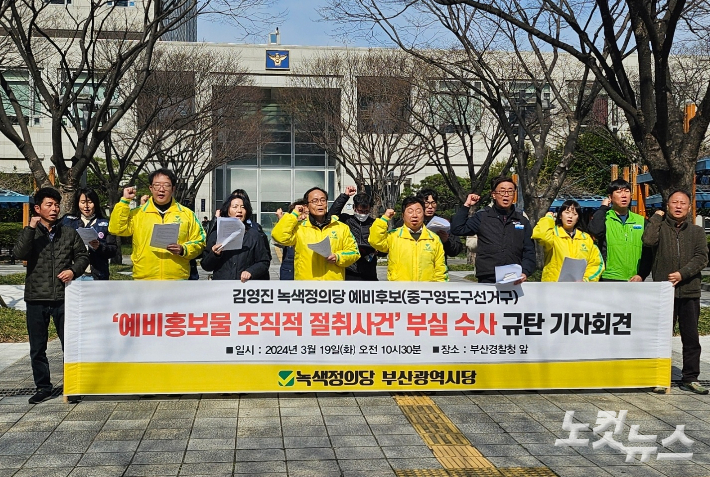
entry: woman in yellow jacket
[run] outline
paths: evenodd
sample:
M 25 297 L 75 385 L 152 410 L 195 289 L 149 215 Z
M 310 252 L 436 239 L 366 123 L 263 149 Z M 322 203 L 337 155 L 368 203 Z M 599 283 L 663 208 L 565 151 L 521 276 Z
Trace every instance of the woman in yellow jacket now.
M 424 205 L 422 200 L 414 197 L 404 199 L 402 206 L 404 225 L 388 232 L 388 225 L 394 214 L 393 209 L 388 209 L 382 217 L 374 222 L 370 229 L 369 244 L 379 252 L 388 253 L 388 281 L 430 281 L 441 282 L 448 281 L 448 276 L 443 245 L 438 235 L 428 230 L 423 224 L 424 216 Z
M 542 281 L 558 281 L 562 266 L 565 258 L 582 259 L 586 260 L 587 264 L 583 279 L 583 282 L 598 281 L 604 269 L 604 263 L 600 252 L 590 235 L 580 229 L 581 206 L 575 200 L 567 200 L 559 207 L 557 220 L 553 217 L 551 213 L 540 219 L 533 230 L 532 238 L 537 241 L 544 247 L 545 263 L 542 275 Z

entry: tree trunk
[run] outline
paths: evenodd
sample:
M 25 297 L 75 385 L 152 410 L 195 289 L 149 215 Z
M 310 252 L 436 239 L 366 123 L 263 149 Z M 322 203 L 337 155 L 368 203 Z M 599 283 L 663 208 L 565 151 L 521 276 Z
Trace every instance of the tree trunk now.
M 122 191 L 119 192 L 118 188 L 111 184 L 110 183 L 108 189 L 107 187 L 108 200 L 109 216 L 115 205 L 120 199 L 122 196 Z M 123 264 L 122 257 L 121 247 L 123 242 L 122 237 L 116 236 L 117 252 L 115 256 L 111 258 L 110 263 L 119 265 Z

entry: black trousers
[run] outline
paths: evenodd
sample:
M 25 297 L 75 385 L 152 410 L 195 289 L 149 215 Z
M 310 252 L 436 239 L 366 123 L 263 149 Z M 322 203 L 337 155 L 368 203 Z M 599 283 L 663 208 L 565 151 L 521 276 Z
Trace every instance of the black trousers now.
M 64 301 L 31 301 L 26 303 L 26 318 L 30 349 L 31 366 L 36 389 L 52 390 L 49 363 L 46 354 L 48 339 L 48 329 L 51 316 L 53 320 L 63 349 L 64 328 L 64 316 L 65 306 Z
M 673 326 L 678 322 L 682 344 L 683 365 L 682 370 L 682 381 L 687 383 L 697 381 L 700 373 L 700 362 L 701 348 L 699 339 L 698 326 L 700 307 L 700 298 L 675 298 L 674 303 Z

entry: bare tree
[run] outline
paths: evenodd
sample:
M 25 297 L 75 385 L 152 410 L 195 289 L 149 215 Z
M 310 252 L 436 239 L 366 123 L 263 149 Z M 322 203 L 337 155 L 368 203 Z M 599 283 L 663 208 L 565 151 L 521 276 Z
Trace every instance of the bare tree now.
M 154 67 L 143 88 L 136 103 L 135 114 L 120 127 L 114 129 L 104 142 L 103 151 L 106 157 L 91 162 L 91 167 L 98 177 L 103 177 L 111 206 L 120 198 L 122 184 L 135 183 L 145 170 L 164 166 L 174 171 L 179 179 L 174 197 L 182 203 L 194 203 L 195 197 L 205 177 L 217 167 L 231 160 L 239 159 L 252 148 L 258 138 L 260 122 L 248 114 L 252 111 L 249 105 L 255 101 L 253 90 L 247 86 L 252 84 L 237 56 L 218 53 L 203 45 L 188 45 L 177 48 L 159 49 L 154 60 Z
M 522 30 L 486 16 L 477 10 L 457 5 L 446 7 L 429 0 L 419 2 L 363 0 L 331 2 L 329 17 L 360 26 L 355 31 L 375 27 L 407 53 L 441 71 L 441 75 L 457 80 L 480 98 L 504 133 L 515 160 L 526 210 L 533 223 L 546 212 L 557 194 L 574 159 L 574 147 L 584 119 L 591 110 L 599 88 L 590 78 L 589 70 L 565 62 L 557 48 L 547 48 L 546 52 L 535 43 L 535 39 Z M 559 38 L 564 34 L 558 21 L 531 6 L 530 21 L 553 38 Z M 549 159 L 550 145 L 561 140 L 565 142 L 564 151 L 559 162 L 550 174 L 543 175 L 545 162 Z M 569 96 L 569 85 L 572 80 L 579 84 L 575 95 Z M 450 44 L 447 48 L 440 38 L 445 38 Z M 438 35 L 427 34 L 434 29 Z
M 599 82 L 610 98 L 623 111 L 631 134 L 663 197 L 676 188 L 691 189 L 695 165 L 710 123 L 710 80 L 707 73 L 707 42 L 710 8 L 708 0 L 647 2 L 642 0 L 592 0 L 572 3 L 547 0 L 538 0 L 532 3 L 467 0 L 436 0 L 450 12 L 463 7 L 474 9 L 487 17 L 525 32 L 536 40 L 565 52 L 589 70 Z M 693 63 L 703 71 L 698 80 L 698 113 L 690 123 L 688 133 L 684 132 L 684 111 L 679 107 L 688 98 L 678 97 L 678 89 L 673 86 L 679 81 L 673 66 L 672 54 L 679 52 L 676 43 L 682 39 L 683 43 L 701 46 L 701 53 L 686 64 Z M 564 35 L 552 36 L 543 26 L 545 22 L 531 21 L 530 6 L 538 19 L 555 19 Z M 600 25 L 600 29 L 593 33 L 589 31 L 591 25 Z
M 387 208 L 394 207 L 401 185 L 425 165 L 426 152 L 420 136 L 411 133 L 410 116 L 413 105 L 411 82 L 413 64 L 405 55 L 393 50 L 368 50 L 327 53 L 313 59 L 294 72 L 287 105 L 300 129 L 320 148 L 328 152 L 355 182 L 362 192 L 368 185 L 377 211 L 382 204 Z
M 207 1 L 187 0 L 137 0 L 134 8 L 123 8 L 123 2 L 100 0 L 88 0 L 77 6 L 42 0 L 0 0 L 0 29 L 3 33 L 0 81 L 4 107 L 0 109 L 0 133 L 22 153 L 38 185 L 42 186 L 50 184 L 41 143 L 35 125 L 41 125 L 48 131 L 51 143 L 49 161 L 56 169 L 62 193 L 67 198 L 73 194 L 82 175 L 109 135 L 135 104 L 151 73 L 158 40 L 168 32 L 201 15 L 217 15 L 224 20 L 243 25 L 263 19 L 258 13 L 268 0 Z M 24 77 L 22 88 L 13 80 L 18 74 Z M 23 99 L 20 89 L 26 92 Z

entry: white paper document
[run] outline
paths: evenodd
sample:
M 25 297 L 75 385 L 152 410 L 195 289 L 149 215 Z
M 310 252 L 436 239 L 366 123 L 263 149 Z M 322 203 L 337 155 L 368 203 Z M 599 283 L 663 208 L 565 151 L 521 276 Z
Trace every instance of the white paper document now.
M 331 238 L 327 237 L 318 243 L 308 244 L 308 248 L 312 250 L 317 254 L 322 256 L 326 258 L 332 254 L 331 249 L 330 239 Z
M 425 227 L 435 233 L 442 231 L 449 233 L 450 229 L 450 222 L 445 219 L 438 216 L 434 216 Z
M 574 259 L 567 257 L 565 257 L 559 277 L 557 282 L 582 282 L 587 265 L 587 261 L 584 259 Z
M 497 266 L 495 267 L 496 283 L 505 284 L 514 282 L 522 278 L 522 269 L 521 265 L 517 264 L 509 264 L 511 265 Z
M 245 233 L 245 227 L 242 221 L 238 218 L 226 217 L 217 217 L 217 234 L 216 243 L 222 245 L 220 251 L 231 250 L 238 250 L 242 248 L 243 240 Z
M 179 232 L 179 228 L 180 224 L 176 223 L 172 223 L 168 224 L 154 224 L 153 230 L 150 243 L 150 246 L 165 249 L 168 245 L 177 243 Z
M 79 235 L 83 241 L 85 245 L 89 245 L 89 241 L 90 242 L 94 240 L 98 240 L 98 234 L 95 229 L 89 227 L 85 228 L 80 228 L 76 229 Z

